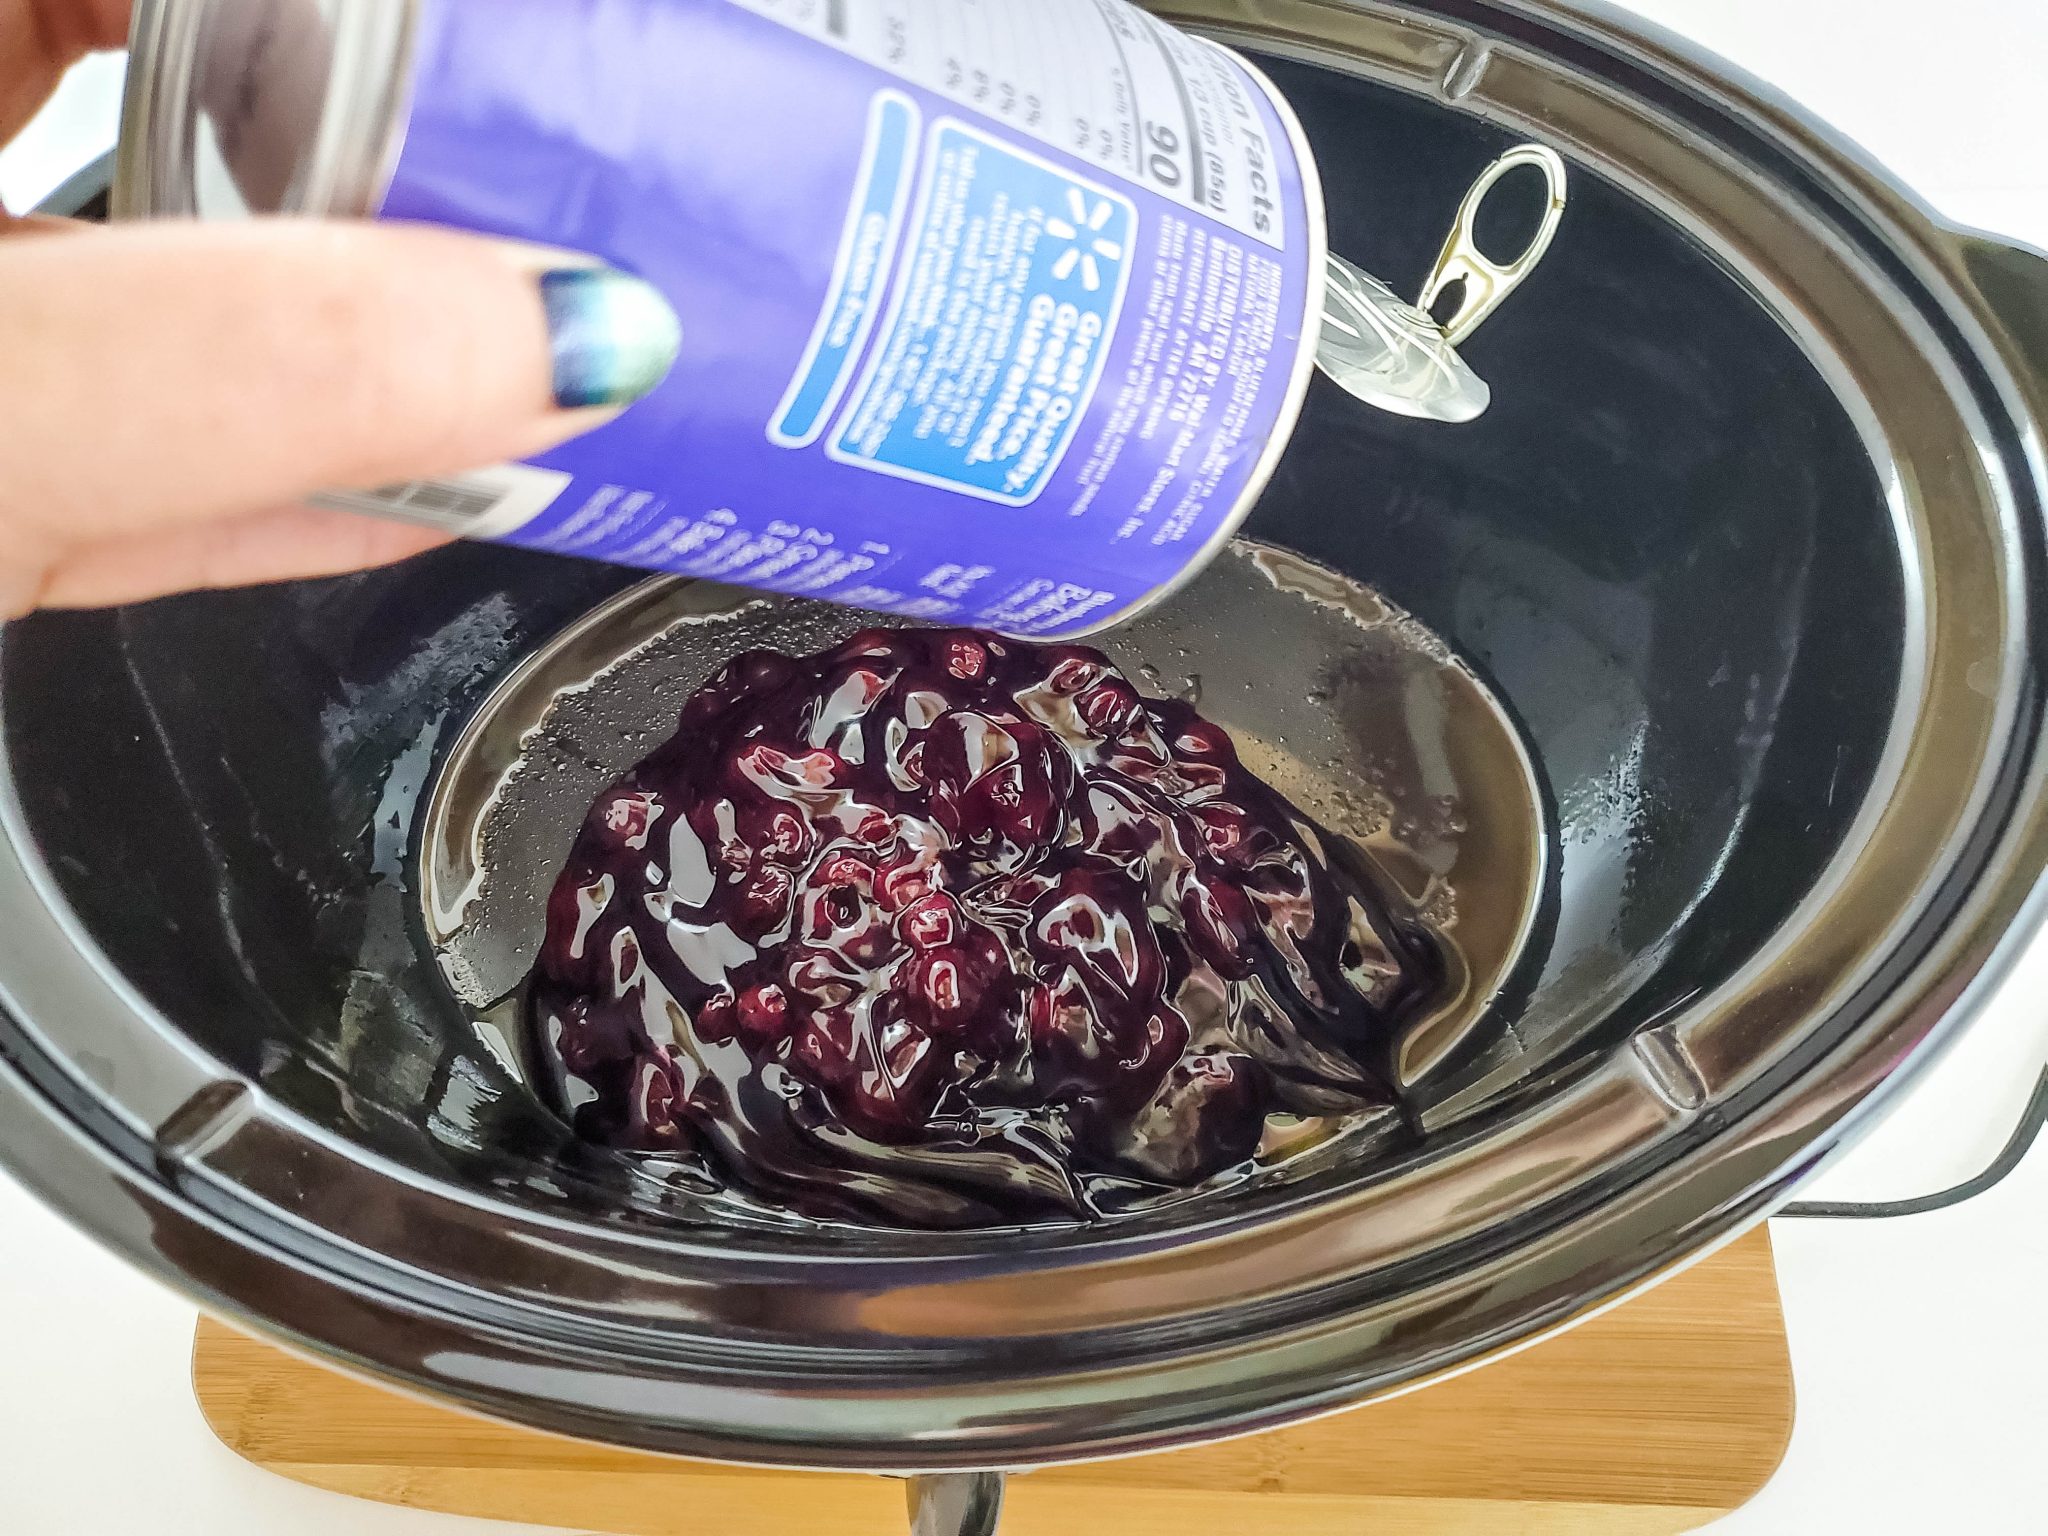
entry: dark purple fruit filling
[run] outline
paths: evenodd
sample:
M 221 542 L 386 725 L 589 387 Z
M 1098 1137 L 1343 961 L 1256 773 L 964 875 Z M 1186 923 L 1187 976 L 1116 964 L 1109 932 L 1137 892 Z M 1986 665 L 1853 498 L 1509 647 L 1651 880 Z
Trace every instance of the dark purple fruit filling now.
M 584 1138 L 623 1150 L 691 1158 L 722 1183 L 808 1215 L 950 1227 L 1092 1217 L 1212 1179 L 1253 1159 L 1272 1115 L 1343 1116 L 1389 1103 L 1394 1038 L 1442 975 L 1437 945 L 1409 916 L 1396 917 L 1368 868 L 1242 768 L 1229 736 L 1181 702 L 1144 699 L 1097 651 L 1034 646 L 963 631 L 869 631 L 822 656 L 743 655 L 688 702 L 677 734 L 599 798 L 552 893 L 530 1011 L 555 1103 Z

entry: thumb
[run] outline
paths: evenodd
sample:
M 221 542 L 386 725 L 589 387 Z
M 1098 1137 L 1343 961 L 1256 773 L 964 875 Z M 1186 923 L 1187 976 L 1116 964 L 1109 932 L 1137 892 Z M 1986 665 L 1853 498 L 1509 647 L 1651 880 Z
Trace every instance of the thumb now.
M 606 268 L 555 266 L 550 254 L 425 227 L 277 220 L 230 225 L 161 224 L 0 241 L 0 466 L 0 557 L 19 586 L 24 566 L 49 577 L 119 541 L 156 542 L 286 506 L 320 490 L 430 477 L 531 454 L 597 424 L 659 383 L 675 357 L 680 333 L 673 311 L 650 285 Z

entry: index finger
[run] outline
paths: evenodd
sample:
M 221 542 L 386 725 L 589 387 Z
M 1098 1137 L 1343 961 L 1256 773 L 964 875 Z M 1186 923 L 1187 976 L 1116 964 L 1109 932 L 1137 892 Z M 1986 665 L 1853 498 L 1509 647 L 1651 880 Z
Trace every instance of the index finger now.
M 0 0 L 0 144 L 12 137 L 41 108 L 68 67 L 89 52 L 122 47 L 126 40 L 129 20 L 128 0 Z

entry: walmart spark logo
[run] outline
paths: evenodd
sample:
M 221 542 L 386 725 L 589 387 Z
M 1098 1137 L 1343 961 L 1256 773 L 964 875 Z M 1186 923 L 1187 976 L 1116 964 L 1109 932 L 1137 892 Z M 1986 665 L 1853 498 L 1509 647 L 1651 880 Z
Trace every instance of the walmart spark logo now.
M 1067 282 L 1078 274 L 1082 287 L 1091 294 L 1102 289 L 1105 262 L 1112 273 L 1125 257 L 1124 244 L 1110 237 L 1110 224 L 1120 210 L 1108 199 L 1096 199 L 1092 208 L 1080 188 L 1067 189 L 1067 208 L 1072 220 L 1053 216 L 1046 219 L 1045 232 L 1054 239 L 1071 243 L 1050 268 L 1053 278 Z

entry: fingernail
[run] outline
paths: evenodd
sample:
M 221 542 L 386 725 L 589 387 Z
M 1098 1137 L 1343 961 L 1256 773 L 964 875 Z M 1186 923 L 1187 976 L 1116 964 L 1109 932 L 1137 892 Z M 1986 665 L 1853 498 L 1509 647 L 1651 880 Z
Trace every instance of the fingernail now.
M 647 282 L 607 267 L 568 267 L 545 271 L 538 277 L 550 336 L 555 404 L 563 409 L 627 405 L 654 389 L 669 372 L 681 348 L 681 325 L 677 314 L 660 292 Z

